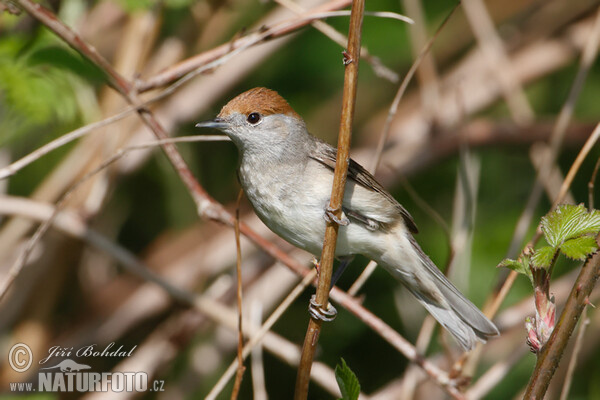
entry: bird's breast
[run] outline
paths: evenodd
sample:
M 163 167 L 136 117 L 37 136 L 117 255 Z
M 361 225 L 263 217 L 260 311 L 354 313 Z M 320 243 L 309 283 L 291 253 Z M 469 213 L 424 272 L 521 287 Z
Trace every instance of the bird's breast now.
M 250 163 L 242 163 L 239 170 L 239 178 L 246 195 L 260 219 L 274 232 L 289 242 L 316 255 L 320 254 L 326 224 L 323 216 L 325 201 L 314 196 L 303 181 L 302 172 L 295 168 L 255 166 Z

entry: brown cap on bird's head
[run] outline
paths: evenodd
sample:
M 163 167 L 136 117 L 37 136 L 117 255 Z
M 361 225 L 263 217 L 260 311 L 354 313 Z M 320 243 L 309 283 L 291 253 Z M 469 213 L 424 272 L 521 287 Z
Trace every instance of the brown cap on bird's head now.
M 302 119 L 291 107 L 284 98 L 280 96 L 277 92 L 263 87 L 258 87 L 247 91 L 237 96 L 228 102 L 222 109 L 217 118 L 224 118 L 233 113 L 240 113 L 246 115 L 256 112 L 264 116 L 276 114 L 282 114 Z

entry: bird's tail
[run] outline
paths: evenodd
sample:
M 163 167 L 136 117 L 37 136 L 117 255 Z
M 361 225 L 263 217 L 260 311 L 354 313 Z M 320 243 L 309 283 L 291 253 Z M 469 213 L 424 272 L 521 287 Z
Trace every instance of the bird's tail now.
M 490 337 L 500 335 L 497 327 L 446 278 L 424 252 L 409 233 L 402 235 L 407 239 L 409 246 L 402 246 L 403 255 L 400 259 L 400 265 L 393 265 L 387 260 L 382 263 L 385 268 L 400 280 L 441 325 L 451 333 L 465 350 L 473 349 L 477 341 L 485 342 Z

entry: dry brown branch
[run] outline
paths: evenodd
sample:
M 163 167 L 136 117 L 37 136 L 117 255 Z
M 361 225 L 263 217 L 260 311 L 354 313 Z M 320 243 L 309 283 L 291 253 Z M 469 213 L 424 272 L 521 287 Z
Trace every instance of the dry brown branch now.
M 572 354 L 569 363 L 565 379 L 561 389 L 560 400 L 568 400 L 569 393 L 571 386 L 575 370 L 580 352 L 583 345 L 583 340 L 586 329 L 590 322 L 586 314 L 586 308 L 584 308 L 583 315 L 583 319 L 578 326 L 578 330 Z
M 258 344 L 251 349 L 251 372 L 253 392 L 253 399 L 258 400 L 268 400 L 267 391 L 265 381 L 265 370 L 263 360 L 263 356 L 262 345 Z M 262 324 L 262 305 L 257 301 L 253 301 L 251 305 L 250 318 L 252 323 L 258 326 Z
M 236 266 L 237 284 L 236 291 L 238 319 L 238 335 L 237 358 L 237 371 L 233 390 L 231 396 L 231 400 L 234 400 L 238 398 L 242 380 L 245 369 L 244 363 L 243 350 L 244 345 L 242 309 L 242 273 L 241 269 L 242 259 L 242 253 L 240 239 L 240 232 L 239 228 L 240 222 L 240 206 L 243 195 L 243 190 L 240 189 L 236 203 L 234 228 L 236 248 Z
M 331 195 L 328 207 L 338 219 L 342 219 L 342 205 L 350 156 L 350 143 L 356 100 L 364 8 L 365 0 L 353 0 L 351 13 L 347 48 L 343 61 L 345 66 L 344 85 L 341 118 L 338 140 L 337 153 Z M 329 308 L 329 295 L 339 224 L 334 221 L 329 221 L 326 227 L 320 263 L 315 306 L 325 310 Z M 313 318 L 311 315 L 305 337 L 302 352 L 296 383 L 294 400 L 305 400 L 308 395 L 308 387 L 311 368 L 323 320 Z

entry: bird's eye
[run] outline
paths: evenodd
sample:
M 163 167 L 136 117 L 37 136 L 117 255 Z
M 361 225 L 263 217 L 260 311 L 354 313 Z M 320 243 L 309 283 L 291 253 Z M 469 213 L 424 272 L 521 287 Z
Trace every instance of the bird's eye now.
M 250 113 L 247 117 L 247 121 L 251 124 L 254 125 L 261 121 L 261 116 L 259 113 L 255 112 L 252 112 L 254 113 Z

